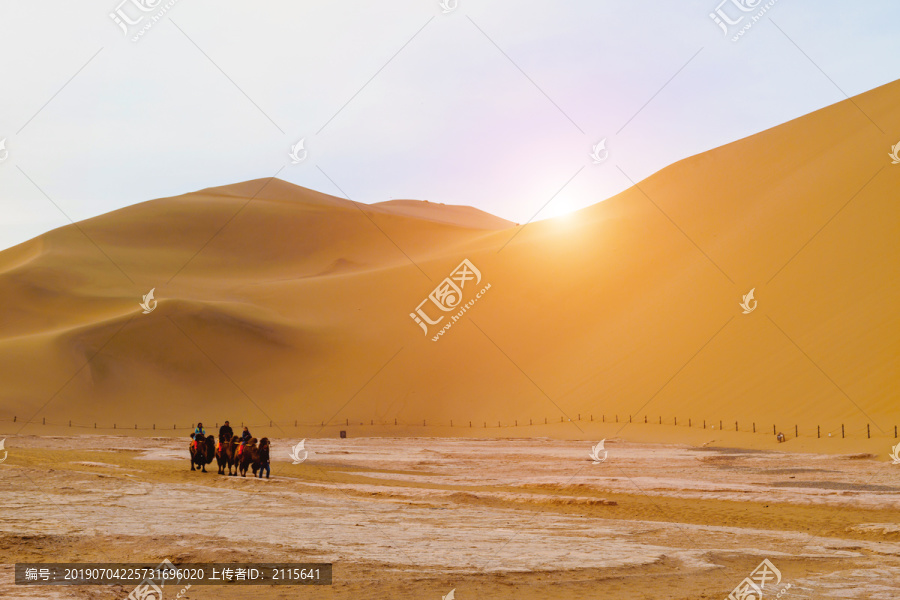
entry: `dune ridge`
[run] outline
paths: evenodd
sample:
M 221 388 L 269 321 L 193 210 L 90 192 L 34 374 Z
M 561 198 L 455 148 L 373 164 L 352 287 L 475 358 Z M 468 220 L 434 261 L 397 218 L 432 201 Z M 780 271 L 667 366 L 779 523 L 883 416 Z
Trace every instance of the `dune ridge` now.
M 581 435 L 576 414 L 622 418 L 621 436 L 647 437 L 638 425 L 677 418 L 748 430 L 753 422 L 824 432 L 890 440 L 900 419 L 899 401 L 900 209 L 896 201 L 900 167 L 891 165 L 886 150 L 900 138 L 900 82 L 895 82 L 766 131 L 673 164 L 622 193 L 567 217 L 518 226 L 476 209 L 406 200 L 359 204 L 272 179 L 249 181 L 138 204 L 58 229 L 0 253 L 2 391 L 0 422 L 22 419 L 114 423 L 233 422 L 374 423 L 447 429 L 449 423 L 500 423 L 497 434 L 513 423 L 573 421 L 568 435 Z M 466 302 L 475 288 L 491 287 L 436 343 L 409 315 L 465 258 L 480 271 L 481 281 L 463 291 Z M 159 305 L 144 315 L 138 302 L 153 287 Z M 753 288 L 758 309 L 744 315 L 738 303 Z

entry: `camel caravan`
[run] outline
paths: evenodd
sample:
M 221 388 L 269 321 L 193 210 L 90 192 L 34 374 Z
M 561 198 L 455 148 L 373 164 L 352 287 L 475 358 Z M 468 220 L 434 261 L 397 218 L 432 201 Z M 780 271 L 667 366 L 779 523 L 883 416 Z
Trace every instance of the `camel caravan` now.
M 242 436 L 235 435 L 227 420 L 219 431 L 219 440 L 217 444 L 213 435 L 206 435 L 202 423 L 198 423 L 191 437 L 192 441 L 189 447 L 191 456 L 191 471 L 195 471 L 198 466 L 202 472 L 206 472 L 205 466 L 215 459 L 218 465 L 218 474 L 224 475 L 226 467 L 230 476 L 240 475 L 246 478 L 247 471 L 252 470 L 252 476 L 262 478 L 264 471 L 267 480 L 270 476 L 270 443 L 267 437 L 258 440 L 250 434 L 248 427 L 244 427 Z

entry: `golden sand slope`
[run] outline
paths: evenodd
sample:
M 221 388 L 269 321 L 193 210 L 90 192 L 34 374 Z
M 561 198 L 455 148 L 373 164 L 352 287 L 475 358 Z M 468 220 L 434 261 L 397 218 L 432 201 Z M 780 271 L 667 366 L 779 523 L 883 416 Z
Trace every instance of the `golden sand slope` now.
M 888 151 L 900 138 L 900 81 L 742 140 L 677 163 L 610 199 L 565 218 L 517 226 L 474 209 L 408 201 L 360 205 L 274 180 L 259 180 L 148 202 L 58 229 L 0 254 L 2 418 L 80 424 L 208 422 L 364 422 L 436 425 L 557 421 L 583 414 L 686 421 L 750 425 L 780 423 L 788 430 L 839 432 L 843 422 L 848 436 L 892 436 L 899 420 L 900 282 L 900 166 L 889 164 Z M 409 315 L 464 258 L 476 265 L 490 289 L 435 343 Z M 759 308 L 743 315 L 738 302 L 753 287 Z M 153 287 L 159 305 L 146 315 L 137 303 Z

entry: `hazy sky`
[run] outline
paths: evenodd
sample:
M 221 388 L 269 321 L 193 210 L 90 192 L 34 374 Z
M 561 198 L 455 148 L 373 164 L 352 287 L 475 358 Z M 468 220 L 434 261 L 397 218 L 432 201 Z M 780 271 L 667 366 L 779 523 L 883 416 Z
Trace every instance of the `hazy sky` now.
M 369 203 L 400 197 L 474 206 L 517 222 L 550 217 L 601 201 L 630 185 L 627 176 L 636 181 L 680 159 L 748 135 L 900 78 L 900 1 L 854 2 L 823 0 L 680 0 L 539 2 L 519 0 L 427 0 L 238 2 L 231 0 L 0 0 L 0 140 L 7 139 L 0 163 L 0 249 L 16 244 L 53 228 L 138 202 L 275 174 L 299 185 Z M 605 138 L 609 155 L 598 165 L 590 158 L 591 146 Z M 734 24 L 726 35 L 710 16 L 717 9 Z M 302 138 L 307 156 L 293 165 L 290 149 Z M 117 12 L 127 23 L 127 36 L 110 15 Z M 731 37 L 747 23 L 754 23 L 736 42 Z M 131 39 L 150 23 L 137 42 Z

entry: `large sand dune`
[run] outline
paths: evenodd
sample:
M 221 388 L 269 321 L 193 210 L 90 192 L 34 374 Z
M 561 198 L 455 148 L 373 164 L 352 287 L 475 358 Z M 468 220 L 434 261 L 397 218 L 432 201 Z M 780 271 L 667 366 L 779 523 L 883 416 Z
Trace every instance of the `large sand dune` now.
M 858 438 L 892 439 L 900 417 L 900 319 L 896 308 L 900 299 L 900 168 L 886 154 L 900 136 L 900 81 L 671 166 L 614 197 L 567 217 L 518 226 L 471 208 L 410 201 L 362 205 L 273 180 L 257 180 L 143 203 L 55 230 L 0 254 L 0 380 L 0 419 L 17 421 L 3 429 L 39 433 L 41 424 L 164 429 L 225 420 L 286 427 L 324 423 L 423 432 L 423 425 L 470 436 L 469 424 L 508 436 L 508 426 L 575 420 L 569 434 L 580 435 L 577 417 L 622 421 L 621 436 L 648 436 L 644 422 L 699 426 L 701 421 L 770 434 L 774 423 L 792 438 L 795 423 L 801 436 L 832 435 Z M 413 321 L 410 314 L 464 258 L 477 267 L 483 279 L 464 288 L 464 302 L 489 283 L 491 288 L 436 342 Z M 144 315 L 138 302 L 154 287 L 157 309 Z M 757 310 L 744 315 L 738 303 L 754 287 Z

